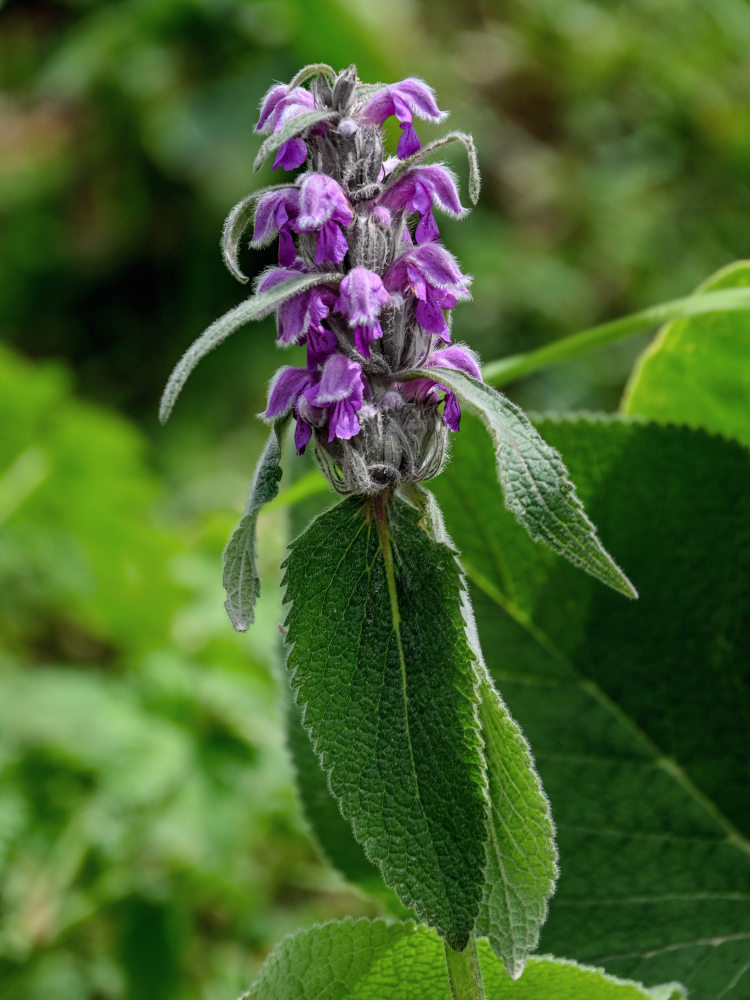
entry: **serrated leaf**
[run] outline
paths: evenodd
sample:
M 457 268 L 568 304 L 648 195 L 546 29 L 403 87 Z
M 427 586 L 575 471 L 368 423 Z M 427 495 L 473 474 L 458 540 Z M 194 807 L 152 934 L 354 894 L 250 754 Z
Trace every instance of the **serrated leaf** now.
M 536 772 L 528 745 L 495 688 L 484 661 L 469 595 L 463 591 L 464 617 L 470 646 L 474 654 L 480 681 L 480 714 L 488 787 L 489 809 L 483 896 L 475 928 L 476 936 L 487 937 L 493 950 L 502 960 L 508 975 L 515 980 L 522 974 L 527 958 L 537 948 L 541 927 L 547 916 L 547 901 L 554 891 L 557 874 L 557 854 L 549 805 Z M 421 488 L 422 506 L 436 540 L 451 544 L 437 502 L 429 491 Z
M 335 283 L 341 280 L 342 275 L 337 273 L 318 273 L 301 276 L 250 297 L 212 323 L 188 349 L 174 368 L 169 378 L 160 403 L 159 418 L 162 423 L 166 422 L 182 389 L 191 373 L 203 358 L 232 334 L 249 322 L 263 318 L 271 313 L 280 305 L 297 294 L 316 285 Z
M 254 161 L 253 170 L 258 171 L 269 156 L 278 150 L 281 145 L 287 141 L 300 135 L 312 127 L 323 122 L 337 120 L 340 116 L 336 111 L 328 110 L 313 110 L 301 113 L 292 118 L 264 140 Z
M 498 477 L 506 506 L 535 541 L 541 541 L 583 570 L 628 597 L 638 597 L 634 587 L 604 548 L 576 493 L 560 454 L 547 444 L 521 409 L 490 386 L 459 371 L 431 368 L 405 373 L 402 378 L 426 378 L 439 381 L 455 392 L 463 405 L 480 417 L 493 442 Z
M 671 322 L 663 327 L 653 342 L 637 361 L 624 394 L 622 412 L 662 421 L 671 421 L 700 427 L 732 437 L 750 447 L 750 311 L 738 312 L 717 312 Z M 703 293 L 750 286 L 750 261 L 738 261 L 724 268 L 707 280 L 697 291 Z
M 465 946 L 479 907 L 485 831 L 485 805 L 473 662 L 463 627 L 460 573 L 451 549 L 431 540 L 419 525 L 419 512 L 398 498 L 389 507 L 387 530 L 381 520 L 382 548 L 378 528 L 358 499 L 350 499 L 321 515 L 292 545 L 286 566 L 288 666 L 305 727 L 354 836 L 404 904 L 433 926 L 456 948 Z
M 247 283 L 248 279 L 239 266 L 238 255 L 240 241 L 244 233 L 254 221 L 258 202 L 267 194 L 271 192 L 288 188 L 294 186 L 289 184 L 279 184 L 265 187 L 248 195 L 237 203 L 231 210 L 227 216 L 224 224 L 221 241 L 221 247 L 223 259 L 230 273 L 242 283 Z
M 258 516 L 262 507 L 277 496 L 282 472 L 280 464 L 283 431 L 288 421 L 284 420 L 275 422 L 256 467 L 244 514 L 231 536 L 223 554 L 223 585 L 227 594 L 225 606 L 235 631 L 245 631 L 254 620 L 254 607 L 260 592 L 260 578 L 257 567 L 257 555 L 256 536 Z
M 443 947 L 434 932 L 410 922 L 389 924 L 381 920 L 345 919 L 311 927 L 289 936 L 277 946 L 262 968 L 245 1000 L 440 1000 L 452 1000 Z M 510 980 L 490 949 L 480 942 L 479 953 L 487 1000 L 684 1000 L 684 991 L 674 984 L 649 990 L 634 982 L 622 981 L 605 975 L 599 970 L 548 957 L 531 959 L 522 978 L 517 981 Z
M 469 577 L 487 662 L 506 701 L 530 742 L 557 826 L 561 876 L 542 935 L 541 947 L 605 966 L 611 973 L 654 981 L 684 981 L 692 1000 L 747 997 L 750 953 L 750 783 L 747 772 L 750 687 L 750 456 L 740 445 L 695 430 L 620 420 L 540 420 L 539 431 L 563 452 L 587 507 L 611 543 L 615 557 L 626 557 L 642 590 L 639 603 L 624 602 L 520 535 L 507 511 L 487 516 L 495 492 L 491 448 L 478 421 L 467 414 L 450 465 L 434 485 Z

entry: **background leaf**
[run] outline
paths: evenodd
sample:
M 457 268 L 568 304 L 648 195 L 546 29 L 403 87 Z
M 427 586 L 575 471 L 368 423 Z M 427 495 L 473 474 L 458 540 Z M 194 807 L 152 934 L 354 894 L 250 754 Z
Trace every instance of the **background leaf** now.
M 638 361 L 625 390 L 622 406 L 624 412 L 663 421 L 672 421 L 721 433 L 750 446 L 750 311 L 711 314 L 673 322 L 665 325 Z M 738 261 L 717 272 L 697 290 L 701 292 L 750 286 L 750 261 Z
M 407 923 L 347 919 L 315 926 L 287 937 L 272 953 L 246 997 L 250 1000 L 361 1000 L 450 1000 L 451 995 L 443 947 L 437 936 L 426 928 Z M 648 990 L 636 983 L 617 980 L 604 975 L 598 970 L 551 958 L 531 959 L 522 978 L 517 981 L 510 980 L 488 946 L 480 943 L 479 954 L 488 1000 L 669 1000 L 679 1000 L 685 993 L 675 985 Z
M 735 443 L 684 428 L 602 419 L 540 420 L 539 429 L 562 452 L 590 512 L 640 588 L 641 600 L 627 603 L 528 542 L 496 500 L 490 445 L 476 420 L 467 419 L 456 444 L 453 462 L 434 484 L 450 530 L 462 550 L 487 658 L 499 687 L 533 748 L 558 829 L 561 877 L 542 936 L 542 947 L 604 966 L 614 973 L 651 981 L 675 979 L 685 983 L 693 1000 L 740 996 L 746 991 L 750 934 L 750 798 L 747 773 L 750 624 L 750 455 Z
M 397 591 L 390 596 L 385 562 L 375 524 L 366 520 L 359 501 L 351 499 L 323 514 L 293 543 L 286 567 L 289 654 L 287 663 L 304 722 L 340 805 L 358 840 L 405 905 L 413 907 L 421 918 L 437 927 L 454 947 L 463 947 L 474 924 L 479 902 L 485 831 L 485 807 L 473 664 L 463 626 L 460 571 L 450 548 L 434 543 L 418 525 L 418 511 L 396 499 L 388 512 Z
M 410 373 L 408 377 L 437 378 L 457 394 L 462 404 L 478 416 L 487 429 L 493 444 L 498 477 L 506 507 L 524 527 L 534 541 L 541 541 L 585 571 L 629 597 L 637 596 L 631 584 L 601 544 L 594 526 L 586 515 L 560 455 L 546 443 L 520 408 L 491 387 L 458 371 L 432 368 Z

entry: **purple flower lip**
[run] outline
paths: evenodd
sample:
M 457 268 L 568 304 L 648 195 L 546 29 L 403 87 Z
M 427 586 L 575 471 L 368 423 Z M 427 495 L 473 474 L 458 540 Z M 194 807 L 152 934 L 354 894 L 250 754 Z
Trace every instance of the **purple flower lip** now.
M 382 338 L 383 332 L 378 318 L 384 305 L 389 301 L 390 297 L 379 275 L 362 266 L 357 266 L 351 270 L 341 282 L 339 296 L 335 306 L 336 310 L 345 316 L 354 332 L 355 346 L 363 357 L 370 357 L 370 345 L 374 340 Z
M 285 85 L 273 85 L 262 100 L 260 114 L 255 130 L 263 134 L 270 134 L 276 131 L 290 119 L 305 111 L 310 110 L 314 107 L 314 99 L 312 94 L 303 88 L 298 87 L 289 92 Z
M 299 196 L 299 212 L 295 227 L 298 232 L 318 232 L 315 257 L 316 266 L 327 262 L 339 265 L 348 251 L 348 243 L 340 227 L 348 225 L 353 221 L 353 212 L 347 196 L 339 184 L 330 176 L 320 173 L 309 173 L 302 178 Z
M 466 300 L 471 297 L 468 288 L 472 278 L 461 273 L 454 257 L 438 243 L 429 242 L 410 249 L 395 260 L 385 275 L 384 284 L 388 290 L 396 292 L 410 292 L 417 299 L 416 320 L 425 332 L 434 333 L 450 343 L 448 325 L 443 314 L 443 309 L 452 309 L 459 300 Z
M 383 192 L 378 201 L 378 206 L 393 212 L 404 210 L 408 212 L 416 212 L 420 217 L 415 232 L 417 243 L 423 243 L 438 240 L 440 235 L 432 210 L 434 204 L 454 218 L 461 218 L 469 211 L 460 204 L 455 174 L 442 164 L 412 167 L 400 178 Z
M 460 428 L 461 410 L 460 404 L 455 394 L 444 385 L 430 379 L 418 379 L 402 384 L 403 395 L 422 401 L 434 398 L 440 393 L 444 393 L 444 403 L 443 418 L 445 423 L 452 432 L 458 432 Z M 433 351 L 421 365 L 422 368 L 444 368 L 461 371 L 474 378 L 481 380 L 481 372 L 476 354 L 469 348 L 461 344 L 456 344 Z
M 400 159 L 404 159 L 419 150 L 421 146 L 413 124 L 414 115 L 422 119 L 439 122 L 448 116 L 446 112 L 441 112 L 436 103 L 434 92 L 425 82 L 417 78 L 408 79 L 387 86 L 373 96 L 364 107 L 361 117 L 364 121 L 381 126 L 387 118 L 396 115 L 403 133 L 398 143 L 397 154 Z

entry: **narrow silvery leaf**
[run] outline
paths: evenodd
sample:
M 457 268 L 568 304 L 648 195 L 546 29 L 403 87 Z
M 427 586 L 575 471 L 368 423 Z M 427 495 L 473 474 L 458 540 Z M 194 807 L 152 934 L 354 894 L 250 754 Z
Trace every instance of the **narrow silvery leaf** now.
M 293 544 L 285 566 L 289 655 L 287 663 L 305 725 L 345 819 L 349 820 L 355 836 L 402 902 L 439 930 L 453 948 L 465 947 L 480 905 L 486 829 L 486 811 L 473 656 L 467 641 L 461 609 L 461 576 L 452 550 L 428 537 L 419 522 L 419 511 L 396 498 L 385 515 L 382 497 L 371 507 L 352 497 L 320 516 Z
M 316 925 L 287 936 L 266 960 L 253 986 L 242 1000 L 382 1000 L 452 1000 L 443 946 L 433 931 L 410 922 L 392 923 L 376 920 L 346 918 Z M 512 981 L 485 943 L 480 941 L 478 951 L 487 1000 L 685 1000 L 685 991 L 675 983 L 649 989 L 636 982 L 614 978 L 595 968 L 552 957 L 532 958 L 521 980 Z
M 463 404 L 478 416 L 490 434 L 495 452 L 498 476 L 506 507 L 524 527 L 534 541 L 542 541 L 577 566 L 628 597 L 637 598 L 637 591 L 604 548 L 576 493 L 560 454 L 545 442 L 520 408 L 490 386 L 459 371 L 432 368 L 412 371 L 400 376 L 405 379 L 422 378 L 437 379 L 455 393 Z
M 420 162 L 426 157 L 436 152 L 452 142 L 460 142 L 466 150 L 469 167 L 468 192 L 472 204 L 476 205 L 478 201 L 481 187 L 481 180 L 476 149 L 473 138 L 470 134 L 458 131 L 454 131 L 424 146 L 420 150 L 398 164 L 391 173 L 387 180 L 388 185 L 392 184 L 406 173 L 409 168 Z
M 280 305 L 297 294 L 315 285 L 335 283 L 341 280 L 341 274 L 325 273 L 317 273 L 301 276 L 277 285 L 261 293 L 253 295 L 212 323 L 185 353 L 172 371 L 161 399 L 159 417 L 162 423 L 166 422 L 186 381 L 200 360 L 242 326 L 251 321 L 263 318 L 271 313 Z
M 293 186 L 288 184 L 279 184 L 265 187 L 246 196 L 231 209 L 225 221 L 221 241 L 222 256 L 227 267 L 234 277 L 243 283 L 247 283 L 248 279 L 239 266 L 238 255 L 240 241 L 244 233 L 254 221 L 257 204 L 268 193 L 277 190 L 281 190 Z
M 258 516 L 261 508 L 275 498 L 278 493 L 281 476 L 281 441 L 283 430 L 287 423 L 286 419 L 276 423 L 272 429 L 265 447 L 257 464 L 244 515 L 233 532 L 223 554 L 223 585 L 227 594 L 225 608 L 236 631 L 245 631 L 254 620 L 254 607 L 260 592 L 260 578 L 257 567 L 256 529 Z
M 329 108 L 328 110 L 313 110 L 301 113 L 292 118 L 275 132 L 266 138 L 260 148 L 253 165 L 254 171 L 258 171 L 267 158 L 278 149 L 285 142 L 300 135 L 309 128 L 322 122 L 335 120 L 340 116 Z
M 512 979 L 518 979 L 523 972 L 528 956 L 536 950 L 542 926 L 547 916 L 547 901 L 553 893 L 557 876 L 557 853 L 549 804 L 536 771 L 528 744 L 497 692 L 484 662 L 469 593 L 463 589 L 463 611 L 469 643 L 474 655 L 480 683 L 480 719 L 484 744 L 489 810 L 483 897 L 475 928 L 476 935 L 487 939 Z M 437 501 L 428 490 L 419 487 L 417 500 L 431 526 L 433 538 L 451 546 Z

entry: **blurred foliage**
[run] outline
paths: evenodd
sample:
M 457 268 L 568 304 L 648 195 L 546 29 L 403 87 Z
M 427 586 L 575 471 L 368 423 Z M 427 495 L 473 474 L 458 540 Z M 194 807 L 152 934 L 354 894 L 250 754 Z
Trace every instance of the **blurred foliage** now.
M 234 637 L 221 608 L 219 554 L 242 505 L 262 435 L 253 423 L 278 360 L 270 321 L 241 332 L 200 367 L 155 448 L 150 442 L 160 388 L 179 353 L 210 321 L 245 295 L 222 269 L 217 247 L 222 219 L 235 200 L 274 176 L 251 176 L 256 104 L 272 80 L 288 80 L 304 61 L 356 62 L 363 78 L 389 80 L 419 74 L 435 86 L 456 127 L 475 132 L 485 181 L 479 207 L 462 223 L 445 222 L 446 242 L 475 277 L 474 302 L 457 310 L 455 332 L 491 359 L 688 290 L 727 261 L 747 255 L 750 112 L 745 95 L 750 9 L 744 0 L 628 0 L 465 0 L 350 0 L 7 0 L 0 10 L 0 337 L 14 347 L 0 352 L 0 773 L 0 992 L 4 999 L 230 998 L 246 985 L 259 959 L 282 933 L 319 916 L 374 911 L 319 865 L 294 802 L 272 669 L 277 643 L 278 567 L 287 529 L 282 511 L 265 514 L 260 537 L 265 586 L 254 630 Z M 514 389 L 515 397 L 538 407 L 615 406 L 639 340 L 543 374 Z M 268 251 L 243 260 L 249 274 L 273 260 Z M 459 152 L 448 157 L 466 179 Z

